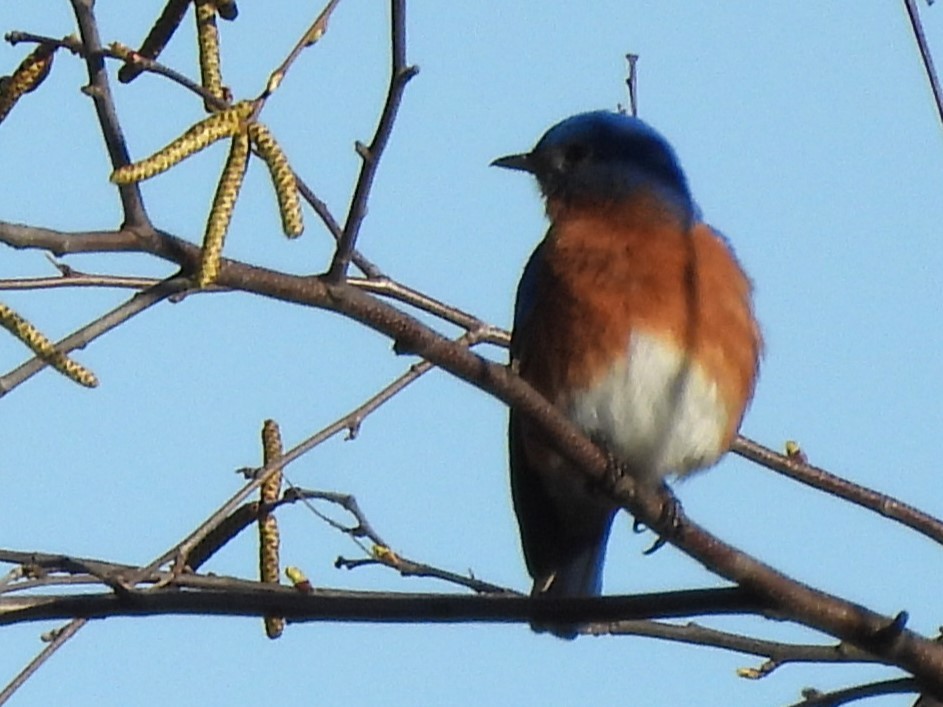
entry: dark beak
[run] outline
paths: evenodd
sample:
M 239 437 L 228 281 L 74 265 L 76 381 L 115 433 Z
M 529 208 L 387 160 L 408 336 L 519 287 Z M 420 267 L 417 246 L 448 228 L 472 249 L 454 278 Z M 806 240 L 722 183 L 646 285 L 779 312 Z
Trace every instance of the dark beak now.
M 522 171 L 530 173 L 534 173 L 535 169 L 534 161 L 531 153 L 524 153 L 504 156 L 492 161 L 489 165 L 515 170 Z

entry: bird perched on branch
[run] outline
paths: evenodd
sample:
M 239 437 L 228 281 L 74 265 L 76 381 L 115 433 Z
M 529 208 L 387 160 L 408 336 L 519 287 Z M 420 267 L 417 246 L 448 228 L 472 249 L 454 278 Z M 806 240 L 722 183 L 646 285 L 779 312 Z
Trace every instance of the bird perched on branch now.
M 544 197 L 551 227 L 526 264 L 517 292 L 510 357 L 519 374 L 611 455 L 626 472 L 642 483 L 659 484 L 668 475 L 683 476 L 713 464 L 729 449 L 754 390 L 763 341 L 750 302 L 752 287 L 725 238 L 703 222 L 669 142 L 644 122 L 621 114 L 599 111 L 572 116 L 549 129 L 530 152 L 498 158 L 492 165 L 534 174 Z M 511 410 L 509 428 L 511 488 L 527 567 L 534 581 L 532 595 L 574 597 L 599 595 L 605 550 L 616 506 L 587 480 L 524 415 Z M 567 638 L 575 636 L 577 626 L 554 622 L 531 626 Z

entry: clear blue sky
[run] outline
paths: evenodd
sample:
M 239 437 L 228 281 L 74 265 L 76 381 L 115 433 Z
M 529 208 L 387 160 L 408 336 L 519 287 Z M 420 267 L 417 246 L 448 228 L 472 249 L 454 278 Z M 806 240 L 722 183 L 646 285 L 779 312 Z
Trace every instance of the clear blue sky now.
M 674 143 L 707 220 L 729 236 L 752 277 L 768 346 L 760 383 L 742 431 L 774 448 L 797 438 L 814 463 L 943 516 L 938 437 L 943 426 L 942 135 L 902 3 L 645 3 L 626 0 L 510 3 L 484 0 L 472 3 L 415 2 L 409 9 L 409 60 L 422 68 L 408 90 L 360 240 L 363 251 L 396 278 L 502 326 L 509 324 L 514 287 L 525 258 L 546 228 L 535 188 L 526 179 L 487 168 L 492 157 L 529 148 L 545 127 L 572 113 L 624 103 L 624 53 L 638 52 L 640 113 Z M 161 305 L 77 354 L 103 381 L 90 393 L 47 371 L 0 402 L 0 477 L 6 490 L 0 522 L 1 546 L 145 562 L 177 541 L 238 486 L 233 469 L 258 462 L 260 422 L 273 416 L 292 444 L 344 413 L 409 366 L 382 337 L 334 316 L 240 295 L 211 295 Z M 297 625 L 270 643 L 255 619 L 110 619 L 87 627 L 20 692 L 12 704 L 254 704 L 507 704 L 768 705 L 796 701 L 803 686 L 827 689 L 895 674 L 882 668 L 788 666 L 761 682 L 746 682 L 733 671 L 762 661 L 730 653 L 630 638 L 557 641 L 518 626 Z M 366 422 L 356 442 L 332 441 L 289 469 L 296 484 L 355 493 L 380 533 L 408 557 L 524 590 L 528 587 L 506 484 L 505 409 L 484 394 L 435 371 Z M 907 608 L 913 628 L 932 635 L 938 625 L 943 553 L 925 538 L 730 457 L 716 469 L 677 488 L 687 512 L 707 528 L 802 580 L 891 614 Z M 387 3 L 343 0 L 322 43 L 307 51 L 263 113 L 297 169 L 341 217 L 359 164 L 351 143 L 371 136 L 386 85 Z M 118 226 L 120 214 L 79 61 L 62 54 L 46 86 L 20 103 L 0 130 L 0 219 L 64 229 L 106 229 Z M 226 246 L 231 256 L 296 272 L 319 272 L 329 260 L 331 243 L 312 212 L 301 241 L 284 241 L 265 169 L 253 162 Z M 318 11 L 317 3 L 243 3 L 237 23 L 223 23 L 224 72 L 237 97 L 257 95 L 269 73 Z M 284 562 L 302 566 L 317 585 L 443 592 L 450 587 L 370 568 L 351 573 L 332 569 L 336 555 L 356 556 L 357 548 L 299 507 L 280 514 Z M 610 545 L 605 590 L 620 593 L 716 585 L 719 581 L 671 547 L 643 558 L 650 537 L 632 535 L 629 520 L 619 520 Z M 125 132 L 135 158 L 152 152 L 201 116 L 200 102 L 158 77 L 116 88 Z M 226 148 L 217 146 L 143 186 L 156 225 L 198 241 Z M 125 299 L 127 292 L 58 290 L 0 295 L 52 336 L 63 335 Z M 0 5 L 0 32 L 18 29 L 60 36 L 75 31 L 67 2 L 6 1 Z M 147 0 L 132 10 L 100 1 L 103 38 L 137 45 L 164 2 Z M 37 635 L 54 625 L 4 628 L 0 635 L 0 682 L 5 682 L 41 648 Z M 248 532 L 206 566 L 217 573 L 255 576 L 255 536 Z M 82 270 L 164 275 L 171 269 L 138 256 L 69 258 Z M 810 632 L 756 620 L 706 620 L 706 624 L 792 640 L 817 640 Z M 53 273 L 41 253 L 3 251 L 0 278 Z M 164 61 L 195 76 L 190 18 Z M 931 42 L 943 63 L 943 9 L 921 7 Z M 21 344 L 0 336 L 0 369 L 9 370 L 26 358 Z M 0 74 L 13 70 L 25 50 L 0 45 Z M 881 707 L 911 704 L 900 696 L 870 702 Z

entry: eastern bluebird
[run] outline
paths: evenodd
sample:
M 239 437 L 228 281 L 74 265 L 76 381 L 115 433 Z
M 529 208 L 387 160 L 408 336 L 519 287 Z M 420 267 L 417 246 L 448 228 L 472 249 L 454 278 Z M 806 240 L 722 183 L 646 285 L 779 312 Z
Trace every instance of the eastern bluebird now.
M 752 286 L 723 236 L 703 223 L 671 145 L 658 133 L 639 119 L 605 111 L 575 115 L 550 128 L 529 153 L 498 158 L 492 165 L 533 173 L 545 198 L 551 227 L 528 261 L 517 290 L 510 359 L 517 372 L 642 483 L 658 484 L 669 474 L 682 476 L 715 463 L 732 443 L 754 389 L 763 342 L 751 303 Z M 616 507 L 587 483 L 587 477 L 562 457 L 527 418 L 512 410 L 508 421 L 511 487 L 527 568 L 534 581 L 532 595 L 574 597 L 599 595 L 605 549 Z M 567 639 L 576 635 L 575 625 L 533 625 Z

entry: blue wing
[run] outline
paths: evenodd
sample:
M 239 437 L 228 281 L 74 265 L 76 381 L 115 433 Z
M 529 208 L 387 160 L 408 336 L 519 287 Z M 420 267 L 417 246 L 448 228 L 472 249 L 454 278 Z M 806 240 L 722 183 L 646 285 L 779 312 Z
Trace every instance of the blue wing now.
M 540 433 L 532 429 L 526 418 L 512 409 L 509 418 L 509 458 L 512 496 L 519 526 L 522 547 L 529 573 L 534 580 L 533 594 L 560 597 L 596 596 L 600 593 L 604 555 L 614 510 L 591 493 L 577 470 L 572 470 L 573 476 L 558 488 L 547 486 L 555 482 L 546 472 L 548 465 L 565 463 L 547 446 L 539 442 Z M 515 306 L 515 322 L 511 346 L 511 364 L 521 365 L 525 379 L 528 358 L 544 352 L 527 350 L 527 333 L 532 313 L 540 298 L 541 281 L 548 275 L 543 269 L 541 243 L 530 257 L 519 284 Z M 549 622 L 531 624 L 535 631 L 549 631 L 562 638 L 573 638 L 576 634 L 576 625 Z

